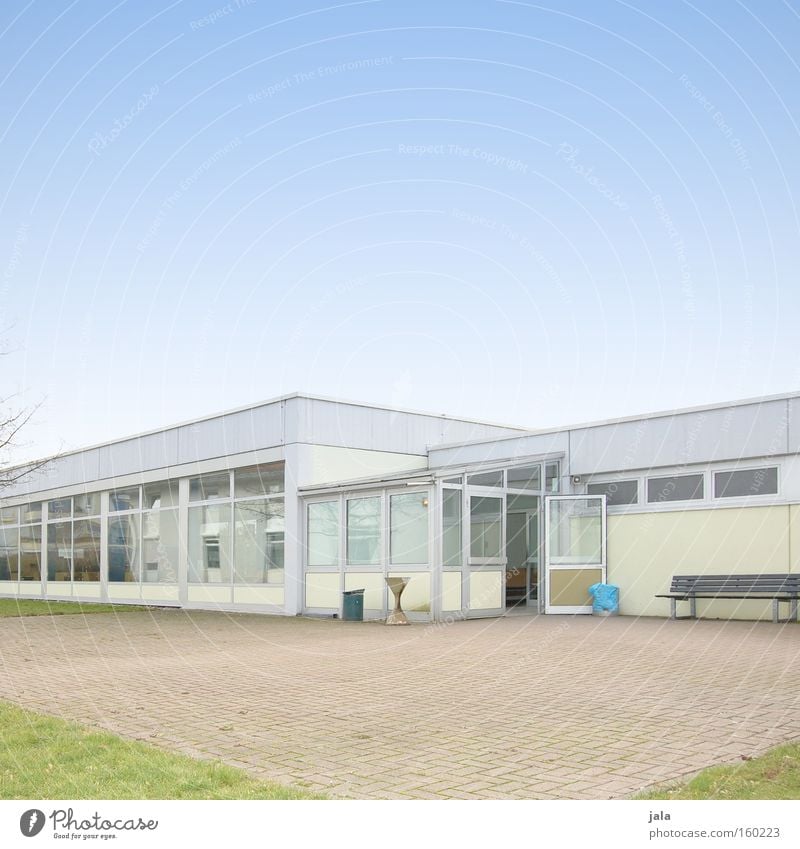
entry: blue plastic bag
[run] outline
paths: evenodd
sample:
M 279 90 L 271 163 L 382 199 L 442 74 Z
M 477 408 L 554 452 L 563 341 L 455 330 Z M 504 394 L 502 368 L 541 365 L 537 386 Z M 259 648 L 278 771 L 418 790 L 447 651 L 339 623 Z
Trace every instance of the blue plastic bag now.
M 619 587 L 613 585 L 601 583 L 595 583 L 589 587 L 589 593 L 592 595 L 593 601 L 592 607 L 594 612 L 606 612 L 617 613 L 619 605 Z

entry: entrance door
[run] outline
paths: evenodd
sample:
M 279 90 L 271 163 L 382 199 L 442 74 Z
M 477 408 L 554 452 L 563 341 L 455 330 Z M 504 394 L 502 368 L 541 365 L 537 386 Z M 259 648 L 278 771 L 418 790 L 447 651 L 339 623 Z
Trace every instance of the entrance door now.
M 592 613 L 591 599 L 588 589 L 592 584 L 606 581 L 606 495 L 549 496 L 545 502 L 545 613 Z
M 506 607 L 525 604 L 537 606 L 538 590 L 539 538 L 539 496 L 508 493 L 506 500 Z

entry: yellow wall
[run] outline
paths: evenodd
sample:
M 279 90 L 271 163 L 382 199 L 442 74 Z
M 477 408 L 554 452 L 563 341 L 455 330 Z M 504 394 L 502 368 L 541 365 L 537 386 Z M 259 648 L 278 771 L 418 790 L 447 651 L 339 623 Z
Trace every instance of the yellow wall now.
M 724 508 L 617 515 L 608 516 L 608 582 L 620 586 L 620 612 L 625 615 L 669 616 L 669 599 L 654 599 L 655 594 L 668 592 L 672 576 L 676 574 L 758 573 L 800 571 L 800 505 L 777 505 L 761 507 Z M 771 618 L 771 602 L 751 601 L 697 601 L 698 616 L 747 619 Z M 678 612 L 688 614 L 688 603 L 679 604 Z M 789 613 L 784 605 L 782 615 Z

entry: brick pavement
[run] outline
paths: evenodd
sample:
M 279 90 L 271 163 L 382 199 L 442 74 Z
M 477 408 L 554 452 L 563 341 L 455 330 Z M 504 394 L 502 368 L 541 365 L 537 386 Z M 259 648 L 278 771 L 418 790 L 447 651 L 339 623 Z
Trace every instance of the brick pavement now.
M 800 626 L 763 623 L 616 618 L 520 616 L 452 624 L 390 628 L 378 624 L 174 611 L 0 619 L 0 698 L 203 758 L 218 758 L 258 776 L 337 796 L 364 798 L 608 798 L 628 796 L 649 785 L 691 773 L 713 763 L 734 762 L 783 741 L 800 738 Z

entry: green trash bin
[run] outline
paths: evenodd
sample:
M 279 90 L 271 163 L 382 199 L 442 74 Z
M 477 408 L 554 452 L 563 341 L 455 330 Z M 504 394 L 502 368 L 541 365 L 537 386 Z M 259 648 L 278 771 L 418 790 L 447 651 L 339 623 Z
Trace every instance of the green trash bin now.
M 344 621 L 363 621 L 363 601 L 364 589 L 358 589 L 343 592 L 343 615 L 342 617 Z

